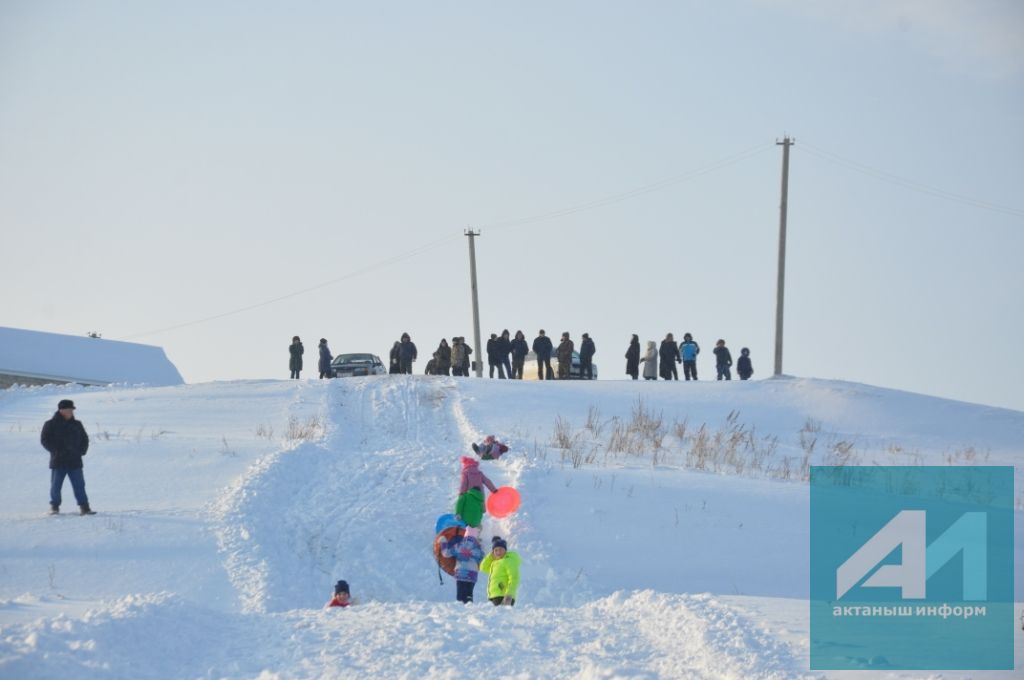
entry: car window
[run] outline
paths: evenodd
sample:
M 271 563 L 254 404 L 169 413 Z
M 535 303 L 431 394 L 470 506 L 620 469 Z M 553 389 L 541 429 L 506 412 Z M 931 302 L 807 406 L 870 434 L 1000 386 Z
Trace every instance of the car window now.
M 336 358 L 334 363 L 347 363 L 366 362 L 373 363 L 375 359 L 379 362 L 379 359 L 370 354 L 343 354 Z

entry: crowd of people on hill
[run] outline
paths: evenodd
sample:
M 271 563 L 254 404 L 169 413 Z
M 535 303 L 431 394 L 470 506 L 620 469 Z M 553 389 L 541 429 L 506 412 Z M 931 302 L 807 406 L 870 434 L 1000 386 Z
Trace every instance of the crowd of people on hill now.
M 530 345 L 522 330 L 517 330 L 513 338 L 507 328 L 500 333 L 491 333 L 485 347 L 489 378 L 523 379 L 524 366 L 531 348 L 535 356 L 538 380 L 553 380 L 556 375 L 551 362 L 557 358 L 557 379 L 570 378 L 576 346 L 568 332 L 563 332 L 557 348 L 542 328 Z M 697 363 L 700 347 L 688 331 L 679 344 L 670 332 L 659 344 L 648 340 L 645 350 L 641 350 L 639 336 L 633 333 L 625 354 L 626 364 L 625 373 L 637 381 L 642 373 L 645 380 L 679 380 L 678 364 L 682 364 L 684 381 L 698 380 Z M 424 372 L 429 375 L 447 375 L 468 377 L 475 364 L 471 359 L 473 349 L 462 336 L 453 336 L 450 343 L 443 337 L 427 364 Z M 408 333 L 404 333 L 389 351 L 389 374 L 411 374 L 418 355 L 417 348 Z M 579 370 L 575 377 L 590 379 L 594 378 L 593 358 L 596 353 L 596 345 L 588 333 L 583 332 L 578 353 Z M 724 339 L 718 339 L 713 350 L 717 380 L 732 380 L 733 359 Z M 303 346 L 299 337 L 295 335 L 289 349 L 291 378 L 298 379 L 302 368 Z M 321 379 L 332 377 L 331 363 L 333 358 L 326 339 L 320 338 L 318 373 Z M 743 347 L 736 363 L 736 372 L 741 380 L 748 380 L 754 373 L 749 348 Z

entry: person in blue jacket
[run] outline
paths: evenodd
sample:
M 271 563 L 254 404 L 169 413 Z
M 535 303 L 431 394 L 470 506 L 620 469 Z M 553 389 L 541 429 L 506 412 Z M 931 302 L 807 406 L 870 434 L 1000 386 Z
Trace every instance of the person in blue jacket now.
M 321 338 L 319 344 L 319 359 L 318 366 L 320 379 L 329 378 L 333 377 L 331 363 L 333 358 L 328 346 L 328 342 L 325 338 Z
M 698 343 L 694 341 L 691 333 L 684 333 L 684 340 L 680 349 L 684 371 L 685 380 L 697 380 L 696 358 L 700 351 Z

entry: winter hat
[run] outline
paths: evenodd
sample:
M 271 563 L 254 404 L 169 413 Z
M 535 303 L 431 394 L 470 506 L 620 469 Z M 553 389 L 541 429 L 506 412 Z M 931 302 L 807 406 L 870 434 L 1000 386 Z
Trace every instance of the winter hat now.
M 493 536 L 492 539 L 492 550 L 496 548 L 501 548 L 507 550 L 507 544 L 505 540 L 499 536 Z
M 70 409 L 74 410 L 76 408 L 72 400 L 67 399 L 59 400 L 58 406 L 58 410 L 66 409 Z
M 344 580 L 339 580 L 334 587 L 334 591 L 335 595 L 342 593 L 350 594 L 349 587 L 348 583 Z
M 469 467 L 478 465 L 478 461 L 472 458 L 467 457 L 462 455 L 461 462 L 464 469 Z
M 319 342 L 321 343 L 319 344 L 327 344 L 327 340 L 325 338 L 321 338 Z
M 749 349 L 744 347 L 744 348 L 741 349 L 741 354 L 744 355 L 749 355 L 750 351 Z

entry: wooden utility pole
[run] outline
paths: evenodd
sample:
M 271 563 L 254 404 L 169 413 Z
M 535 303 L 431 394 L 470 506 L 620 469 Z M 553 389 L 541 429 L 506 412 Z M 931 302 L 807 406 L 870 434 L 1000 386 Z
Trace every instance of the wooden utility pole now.
M 775 143 L 783 147 L 783 159 L 781 193 L 778 262 L 777 294 L 774 362 L 774 375 L 778 376 L 783 373 L 783 333 L 785 266 L 787 217 L 788 195 L 789 153 L 790 146 L 796 142 L 787 136 L 780 142 Z
M 481 339 L 479 315 L 478 292 L 475 253 L 475 237 L 480 236 L 480 231 L 475 231 L 468 229 L 463 231 L 469 240 L 469 248 L 472 304 L 474 333 L 474 337 L 476 357 L 474 361 L 475 367 L 475 373 L 477 377 L 482 377 L 483 369 Z

